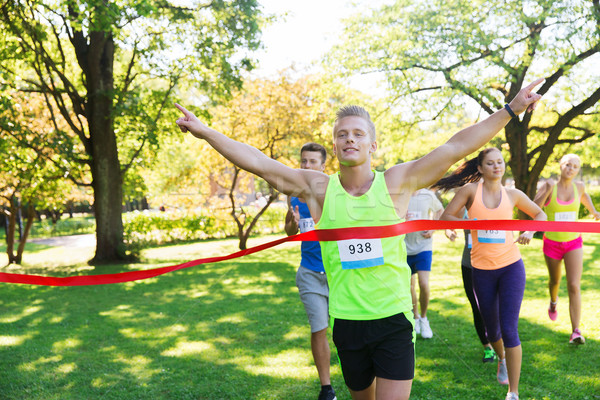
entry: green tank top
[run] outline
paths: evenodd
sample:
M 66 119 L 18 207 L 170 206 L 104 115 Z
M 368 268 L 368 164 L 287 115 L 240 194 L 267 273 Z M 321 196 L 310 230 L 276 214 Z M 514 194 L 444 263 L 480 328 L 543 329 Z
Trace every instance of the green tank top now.
M 353 320 L 370 320 L 383 318 L 403 312 L 412 320 L 412 302 L 410 290 L 410 280 L 411 272 L 406 260 L 406 250 L 403 235 L 394 237 L 377 239 L 357 239 L 321 242 L 322 254 L 330 291 L 329 298 L 329 314 L 334 318 Z M 364 194 L 358 197 L 348 194 L 341 184 L 338 173 L 330 176 L 321 217 L 315 228 L 324 229 L 393 225 L 405 221 L 398 217 L 386 185 L 383 173 L 375 171 L 375 178 L 369 190 Z
M 577 221 L 580 204 L 580 196 L 576 185 L 573 181 L 574 193 L 574 199 L 569 203 L 563 203 L 558 200 L 557 195 L 558 188 L 556 184 L 554 186 L 549 200 L 544 207 L 546 213 L 549 221 Z M 579 237 L 581 233 L 573 232 L 546 232 L 545 235 L 550 240 L 561 242 L 565 242 L 573 240 Z

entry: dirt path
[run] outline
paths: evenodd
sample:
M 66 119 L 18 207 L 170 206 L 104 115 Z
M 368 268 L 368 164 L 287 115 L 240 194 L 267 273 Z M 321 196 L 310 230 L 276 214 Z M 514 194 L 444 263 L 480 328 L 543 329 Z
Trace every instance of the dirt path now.
M 95 234 L 82 234 L 84 235 L 79 235 L 63 236 L 47 238 L 39 239 L 31 239 L 27 241 L 30 243 L 40 244 L 58 247 L 76 248 L 89 247 L 93 247 L 96 245 L 96 241 Z

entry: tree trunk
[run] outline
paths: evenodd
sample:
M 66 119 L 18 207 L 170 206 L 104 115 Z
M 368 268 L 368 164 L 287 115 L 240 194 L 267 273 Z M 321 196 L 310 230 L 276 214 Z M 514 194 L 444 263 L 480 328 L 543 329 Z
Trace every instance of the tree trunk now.
M 30 203 L 27 210 L 27 221 L 25 226 L 23 235 L 20 240 L 15 259 L 17 264 L 21 264 L 22 258 L 24 251 L 26 242 L 34 220 L 35 218 L 35 210 L 32 204 Z
M 114 87 L 113 74 L 114 45 L 112 35 L 108 32 L 91 32 L 90 37 L 90 43 L 86 56 L 87 66 L 86 70 L 88 97 L 87 112 L 91 149 L 91 161 L 92 184 L 94 191 L 94 209 L 96 220 L 96 234 L 97 244 L 95 256 L 90 262 L 95 264 L 106 263 L 124 259 L 122 211 L 122 177 L 112 116 Z
M 11 199 L 8 218 L 8 227 L 6 236 L 7 248 L 8 263 L 9 265 L 16 262 L 14 254 L 15 235 L 16 227 L 16 211 L 13 199 Z
M 509 163 L 515 183 L 515 187 L 523 192 L 532 199 L 535 197 L 537 183 L 539 176 L 534 176 L 529 169 L 529 159 L 527 143 L 527 127 L 524 122 L 513 119 L 509 123 L 505 129 L 505 133 L 506 139 L 509 145 L 510 157 Z M 531 219 L 526 214 L 519 210 L 518 215 L 518 219 Z
M 243 229 L 239 232 L 238 237 L 239 235 L 239 249 L 242 250 L 246 250 L 247 248 L 247 243 L 249 236 L 250 231 L 244 232 Z

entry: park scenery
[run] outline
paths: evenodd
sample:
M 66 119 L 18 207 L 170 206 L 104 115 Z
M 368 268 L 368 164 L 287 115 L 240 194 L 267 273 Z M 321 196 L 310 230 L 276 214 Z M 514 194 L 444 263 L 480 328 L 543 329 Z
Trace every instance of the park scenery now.
M 311 331 L 295 280 L 301 257 L 300 242 L 279 240 L 287 237 L 288 197 L 265 180 L 244 170 L 174 123 L 182 114 L 173 104 L 180 103 L 211 128 L 292 168 L 302 168 L 300 149 L 307 142 L 319 143 L 328 151 L 323 172 L 331 175 L 339 170 L 331 138 L 337 109 L 353 103 L 369 111 L 377 132 L 377 150 L 371 155 L 372 170 L 385 171 L 396 165 L 421 158 L 460 131 L 502 110 L 509 122 L 485 147 L 495 147 L 506 164 L 503 185 L 533 199 L 547 188 L 573 181 L 582 204 L 572 217 L 593 227 L 583 232 L 580 325 L 586 344 L 569 343 L 573 333 L 569 301 L 571 276 L 562 264 L 555 321 L 549 317 L 549 272 L 540 228 L 529 245 L 518 245 L 525 266 L 526 284 L 518 322 L 523 353 L 518 398 L 544 400 L 600 400 L 600 222 L 600 99 L 600 4 L 599 0 L 472 2 L 407 0 L 339 2 L 353 11 L 340 21 L 334 44 L 307 65 L 293 65 L 267 75 L 261 68 L 270 28 L 295 15 L 269 11 L 270 1 L 130 0 L 1 0 L 0 11 L 0 399 L 317 399 L 321 385 L 311 350 Z M 417 335 L 411 399 L 504 399 L 508 388 L 498 383 L 496 362 L 485 363 L 460 272 L 464 243 L 461 229 L 453 242 L 440 230 L 434 232 L 428 316 L 434 334 L 429 340 Z M 534 109 L 511 118 L 510 104 L 522 88 L 542 77 L 534 92 L 543 96 Z M 350 400 L 329 327 L 331 384 L 339 400 Z M 564 155 L 577 155 L 576 169 L 566 172 Z M 436 193 L 445 208 L 453 198 L 454 191 Z M 69 285 L 69 277 L 84 277 L 84 285 Z M 256 252 L 256 247 L 278 240 L 283 243 Z M 531 219 L 525 213 L 516 211 L 513 219 Z M 289 1 L 290 10 L 310 6 Z M 222 260 L 193 261 L 235 254 Z

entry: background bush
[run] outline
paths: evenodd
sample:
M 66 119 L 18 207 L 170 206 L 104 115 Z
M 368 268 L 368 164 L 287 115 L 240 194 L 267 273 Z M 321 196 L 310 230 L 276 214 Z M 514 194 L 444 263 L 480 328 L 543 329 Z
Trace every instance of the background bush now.
M 135 211 L 125 214 L 123 218 L 125 243 L 130 247 L 140 248 L 158 245 L 208 239 L 217 239 L 237 236 L 238 229 L 228 209 L 221 209 L 207 208 L 200 211 L 167 211 L 163 212 L 149 211 Z M 262 235 L 276 233 L 283 233 L 284 220 L 287 209 L 284 204 L 275 204 L 270 206 L 260 218 L 252 231 L 252 235 Z M 247 207 L 249 222 L 259 210 L 252 207 Z
M 95 219 L 93 215 L 81 216 L 76 216 L 72 218 L 66 218 L 67 214 L 66 214 L 54 224 L 50 219 L 43 219 L 40 221 L 35 221 L 32 226 L 29 238 L 44 238 L 48 237 L 95 233 Z

